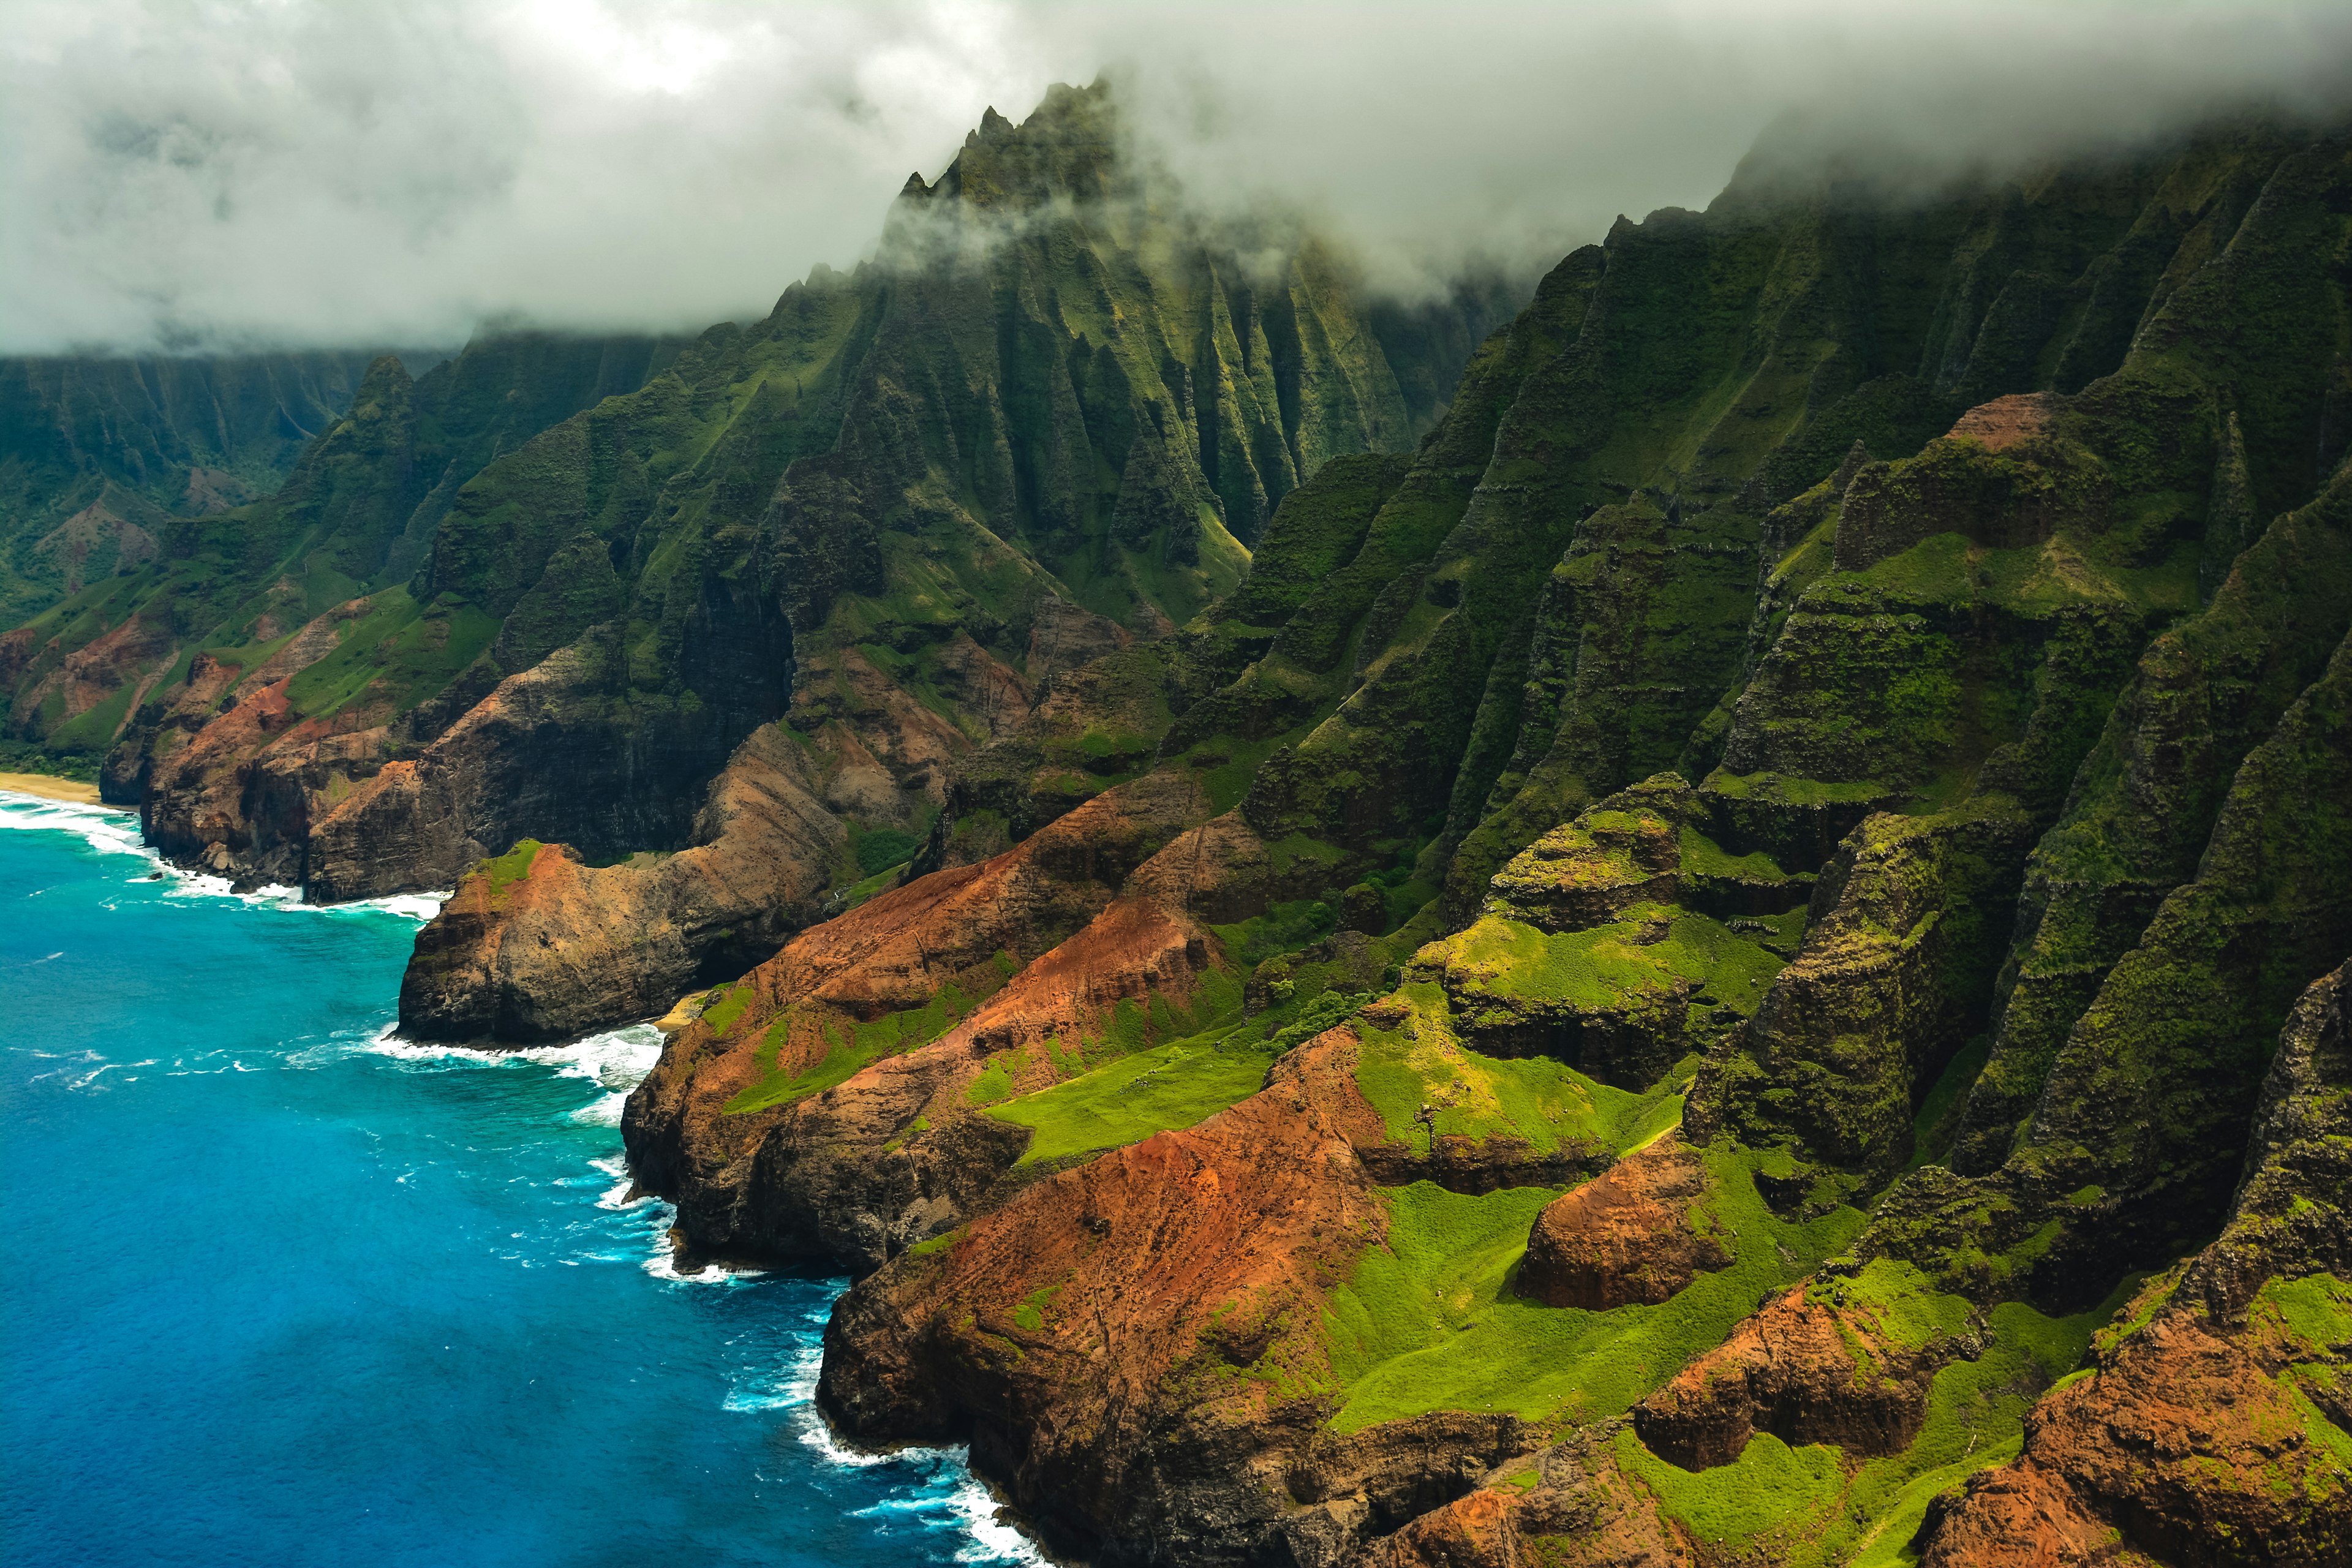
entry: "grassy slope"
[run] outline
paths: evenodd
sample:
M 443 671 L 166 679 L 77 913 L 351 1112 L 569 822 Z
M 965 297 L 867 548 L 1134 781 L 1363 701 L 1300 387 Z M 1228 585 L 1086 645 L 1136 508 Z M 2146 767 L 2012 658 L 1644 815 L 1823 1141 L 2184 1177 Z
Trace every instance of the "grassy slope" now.
M 1783 1289 L 1848 1242 L 1864 1222 L 1858 1212 L 1842 1207 L 1804 1226 L 1783 1223 L 1756 1195 L 1749 1156 L 1710 1152 L 1706 1159 L 1717 1187 L 1707 1221 L 1733 1239 L 1734 1264 L 1700 1279 L 1665 1303 L 1596 1312 L 1542 1307 L 1514 1295 L 1509 1285 L 1535 1215 L 1558 1192 L 1548 1188 L 1508 1189 L 1474 1199 L 1421 1183 L 1389 1194 L 1390 1226 L 1383 1245 L 1366 1249 L 1349 1282 L 1332 1293 L 1327 1338 L 1342 1395 L 1334 1426 L 1344 1432 L 1433 1409 L 1498 1410 L 1543 1423 L 1583 1423 L 1621 1414 L 1725 1334 L 1771 1292 Z

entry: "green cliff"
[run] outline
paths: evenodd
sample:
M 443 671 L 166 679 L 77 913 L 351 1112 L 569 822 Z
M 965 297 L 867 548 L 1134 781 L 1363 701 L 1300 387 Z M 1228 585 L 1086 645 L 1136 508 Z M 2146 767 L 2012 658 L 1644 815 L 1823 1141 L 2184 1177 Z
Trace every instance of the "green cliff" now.
M 630 1121 L 633 1150 L 679 1138 L 690 1159 L 662 1178 L 700 1245 L 803 1204 L 880 1219 L 908 1198 L 880 1180 L 819 1186 L 770 1150 L 823 1140 L 839 1163 L 869 1137 L 971 1174 L 952 1202 L 850 1259 L 871 1268 L 835 1319 L 820 1403 L 865 1441 L 962 1439 L 1056 1547 L 1100 1560 L 1484 1563 L 2058 1561 L 2320 1562 L 2344 1544 L 2352 1419 L 2335 1393 L 2347 1349 L 2336 1302 L 2328 1159 L 2263 1163 L 2264 1074 L 2351 945 L 2346 492 L 2347 148 L 2342 139 L 2237 123 L 2144 153 L 1891 207 L 1838 187 L 1738 181 L 1706 214 L 1662 213 L 1565 260 L 1472 360 L 1444 419 L 1407 463 L 1331 463 L 1275 510 L 1242 585 L 1165 639 L 1076 671 L 1024 730 L 959 767 L 934 864 L 980 857 L 1052 816 L 1055 791 L 1121 793 L 1144 766 L 1200 782 L 1202 826 L 1137 873 L 1094 926 L 1010 978 L 1014 997 L 1179 879 L 1186 910 L 1215 909 L 1199 972 L 1249 974 L 1230 1021 L 1164 1046 L 1108 1029 L 1049 1069 L 953 1030 L 864 1092 L 966 1050 L 1004 1075 L 986 1114 L 1053 1141 L 1051 1189 L 984 1180 L 1014 1158 L 919 1096 L 865 1129 L 824 1090 L 765 1132 L 697 1120 L 691 1033 Z M 2246 1358 L 2270 1391 L 2210 1418 L 2181 1414 L 2196 1356 Z M 2192 1321 L 2134 1292 L 2189 1258 L 2245 1274 Z M 2304 1241 L 2231 1251 L 2242 1173 L 2261 1168 L 2264 1214 L 2313 1215 Z M 1225 1068 L 1238 1041 L 1286 1039 L 1310 1004 L 1316 1026 L 1251 1092 Z M 1181 1122 L 1107 1117 L 1131 1054 Z M 1325 965 L 1349 943 L 1385 973 L 1370 999 Z M 2176 1475 L 2099 1457 L 2143 1434 Z M 748 1134 L 749 1175 L 691 1163 Z M 1570 1286 L 1531 1285 L 1538 1254 L 1573 1260 Z

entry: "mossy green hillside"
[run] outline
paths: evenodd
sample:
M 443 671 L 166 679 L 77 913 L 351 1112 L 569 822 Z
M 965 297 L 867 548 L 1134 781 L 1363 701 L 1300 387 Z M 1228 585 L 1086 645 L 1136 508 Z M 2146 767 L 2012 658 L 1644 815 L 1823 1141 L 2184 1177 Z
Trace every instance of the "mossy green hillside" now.
M 1547 932 L 1509 919 L 1488 915 L 1442 944 L 1442 957 L 1417 958 L 1416 963 L 1441 963 L 1458 1026 L 1475 1033 L 1599 1016 L 1651 1014 L 1679 1005 L 1684 1015 L 1660 1026 L 1679 1041 L 1691 1011 L 1724 1010 L 1736 1019 L 1750 1016 L 1788 960 L 1756 939 L 1761 935 L 1788 946 L 1803 927 L 1801 910 L 1770 920 L 1746 920 L 1740 932 L 1712 918 L 1663 904 L 1638 904 L 1623 911 L 1627 918 L 1570 932 Z
M 2340 476 L 2311 504 L 2276 518 L 2247 550 L 2202 612 L 2166 631 L 2147 648 L 2082 768 L 2063 819 L 2037 846 L 2025 875 L 2021 936 L 2003 972 L 2000 1037 L 1986 1071 L 1971 1091 L 1953 1156 L 1957 1168 L 1981 1174 L 2004 1160 L 2065 1038 L 2115 963 L 2137 941 L 2167 893 L 2190 878 L 2237 767 L 2321 669 L 2352 617 L 2352 481 Z
M 2069 209 L 2085 187 L 2066 183 L 2032 194 L 1999 221 L 1969 201 L 1906 214 L 1902 224 L 1790 210 L 1736 187 L 1704 216 L 1671 212 L 1612 231 L 1602 268 L 1581 265 L 1549 318 L 1544 292 L 1528 316 L 1569 345 L 1510 384 L 1482 485 L 1425 569 L 1383 595 L 1355 660 L 1364 685 L 1252 794 L 1251 821 L 1264 829 L 1366 834 L 1448 815 L 1447 833 L 1477 842 L 1476 864 L 1454 881 L 1457 915 L 1487 869 L 1588 800 L 1684 759 L 1690 735 L 1740 675 L 1752 613 L 1759 519 L 1838 468 L 1857 439 L 1877 458 L 1906 458 L 1977 393 L 2029 387 L 2046 369 L 1986 342 L 1978 364 L 1979 323 L 1949 310 L 1952 290 L 1984 288 L 2044 244 L 2050 265 L 2089 265 L 2130 226 Z M 2142 169 L 2122 182 L 2092 178 L 2103 213 L 2152 199 L 2163 176 Z M 2125 346 L 2102 336 L 2097 349 L 2074 344 L 2076 369 L 2113 370 Z M 1859 273 L 1837 259 L 1858 246 L 1873 252 Z M 1511 814 L 1507 831 L 1475 827 L 1482 815 Z M 2082 325 L 2046 321 L 2053 344 Z M 1647 350 L 1670 334 L 1675 354 Z
M 2088 1311 L 2055 1319 L 2013 1301 L 1981 1314 L 1964 1298 L 1934 1292 L 1916 1270 L 1882 1260 L 1852 1276 L 1816 1283 L 1811 1293 L 1831 1297 L 1895 1342 L 1914 1350 L 1940 1336 L 1973 1333 L 1979 1353 L 1942 1366 L 1929 1384 L 1927 1416 L 1918 1436 L 1899 1453 L 1872 1458 L 1846 1454 L 1831 1444 L 1792 1448 L 1769 1432 L 1757 1435 L 1735 1462 L 1695 1473 L 1653 1456 L 1629 1430 L 1614 1439 L 1617 1463 L 1657 1498 L 1661 1512 L 1703 1540 L 1791 1565 L 1895 1564 L 1916 1562 L 1909 1546 L 1932 1500 L 1976 1471 L 2013 1459 L 2021 1450 L 2024 1417 L 2038 1395 L 2081 1363 L 2095 1329 L 2105 1321 L 2128 1290 Z
M 613 759 L 612 777 L 581 781 L 602 810 L 488 825 L 490 837 L 558 837 L 593 856 L 685 843 L 700 789 L 745 732 L 798 701 L 793 722 L 829 749 L 857 743 L 880 757 L 905 799 L 861 814 L 862 826 L 919 830 L 933 757 L 902 752 L 898 727 L 947 725 L 950 750 L 1001 732 L 1018 689 L 1127 635 L 1183 622 L 1236 587 L 1276 504 L 1330 458 L 1408 447 L 1434 416 L 1456 360 L 1432 367 L 1391 357 L 1461 353 L 1511 301 L 1503 289 L 1472 289 L 1415 311 L 1372 306 L 1311 238 L 1293 236 L 1273 274 L 1145 194 L 1123 159 L 1108 89 L 1054 92 L 1027 126 L 975 138 L 940 182 L 902 195 L 877 261 L 849 277 L 820 269 L 751 326 L 718 326 L 563 407 L 564 384 L 493 413 L 479 354 L 428 387 L 383 361 L 281 493 L 226 519 L 188 519 L 123 585 L 37 627 L 12 729 L 96 752 L 126 737 L 125 779 L 178 737 L 148 676 L 196 647 L 239 647 L 273 641 L 349 598 L 370 599 L 323 667 L 301 675 L 297 708 L 355 731 L 392 720 L 378 755 L 339 761 L 330 792 L 421 747 L 517 670 L 555 668 L 533 714 L 579 734 L 577 763 Z M 1171 711 L 1070 736 L 1082 795 L 1147 763 Z M 131 644 L 100 679 L 150 695 L 67 710 L 47 700 L 60 660 L 106 633 Z M 1314 582 L 1346 537 L 1291 552 L 1298 583 Z M 1042 612 L 1081 639 L 1032 638 Z M 938 246 L 942 235 L 985 231 L 1004 243 Z M 593 637 L 584 663 L 543 665 Z M 1280 559 L 1258 592 L 1280 601 Z
M 1614 1088 L 1551 1056 L 1496 1057 L 1476 1050 L 1461 1029 L 1446 990 L 1433 982 L 1411 982 L 1355 1021 L 1360 1046 L 1356 1073 L 1358 1088 L 1386 1125 L 1391 1142 L 1426 1152 L 1433 1136 L 1521 1141 L 1538 1155 L 1575 1148 L 1618 1154 L 1637 1147 L 1674 1124 L 1680 1112 L 1683 1075 L 1673 1070 L 1639 1092 Z
M 1470 1198 L 1423 1182 L 1385 1193 L 1387 1233 L 1362 1252 L 1349 1280 L 1331 1293 L 1323 1333 L 1339 1397 L 1333 1426 L 1343 1432 L 1430 1410 L 1499 1411 L 1554 1426 L 1588 1423 L 1621 1414 L 1723 1336 L 1770 1293 L 1787 1287 L 1860 1230 L 1863 1215 L 1842 1208 L 1801 1226 L 1783 1222 L 1757 1195 L 1748 1156 L 1710 1151 L 1704 1156 L 1716 1188 L 1701 1221 L 1732 1240 L 1733 1264 L 1699 1279 L 1665 1303 L 1595 1312 L 1539 1306 L 1508 1288 L 1536 1214 L 1559 1193 L 1551 1188 L 1515 1188 Z

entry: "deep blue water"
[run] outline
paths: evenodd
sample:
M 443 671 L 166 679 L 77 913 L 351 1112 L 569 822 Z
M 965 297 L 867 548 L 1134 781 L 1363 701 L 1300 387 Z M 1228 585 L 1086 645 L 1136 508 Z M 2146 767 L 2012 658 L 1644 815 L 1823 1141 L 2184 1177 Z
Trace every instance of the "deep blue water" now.
M 678 1280 L 665 1262 L 666 1205 L 623 1205 L 618 1106 L 657 1049 L 646 1027 L 511 1058 L 401 1047 L 386 1037 L 416 912 L 309 910 L 152 870 L 125 816 L 0 799 L 0 1173 L 17 1237 L 0 1298 L 0 1559 L 17 1568 L 125 1564 L 646 1564 L 987 1563 L 1028 1555 L 951 1454 L 863 1460 L 834 1448 L 809 1405 L 822 1325 L 842 1282 L 753 1276 Z

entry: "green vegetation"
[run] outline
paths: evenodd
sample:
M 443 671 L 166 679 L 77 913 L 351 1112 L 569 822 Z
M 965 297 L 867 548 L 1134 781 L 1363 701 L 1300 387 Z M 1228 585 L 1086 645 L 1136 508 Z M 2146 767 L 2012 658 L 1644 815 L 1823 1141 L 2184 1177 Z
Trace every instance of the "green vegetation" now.
M 2352 1285 L 2324 1270 L 2294 1278 L 2274 1278 L 2265 1282 L 2255 1300 L 2273 1313 L 2286 1329 L 2315 1350 L 2326 1350 L 2352 1344 Z
M 1921 1101 L 1915 1118 L 1910 1169 L 1940 1159 L 1949 1148 L 1969 1092 L 1982 1071 L 1990 1052 L 1990 1037 L 1979 1034 L 1953 1056 Z
M 1325 900 L 1299 900 L 1272 905 L 1265 913 L 1234 924 L 1213 928 L 1235 963 L 1252 967 L 1268 958 L 1294 952 L 1330 933 L 1337 924 L 1337 910 Z
M 1425 1145 L 1430 1132 L 1483 1140 L 1496 1136 L 1524 1139 L 1539 1153 L 1582 1144 L 1621 1152 L 1642 1145 L 1678 1121 L 1685 1068 L 1676 1068 L 1643 1094 L 1616 1089 L 1549 1057 L 1504 1059 L 1481 1054 L 1459 1040 L 1450 1005 L 1442 988 L 1424 982 L 1406 984 L 1379 1010 L 1359 1021 L 1358 1086 L 1396 1142 Z M 1420 1120 L 1424 1106 L 1433 1113 L 1426 1124 Z
M 98 763 L 87 755 L 72 753 L 60 754 L 18 741 L 0 740 L 0 772 L 11 772 L 56 777 L 87 783 L 95 783 L 99 775 Z
M 1761 1545 L 1784 1563 L 1839 1500 L 1844 1478 L 1841 1453 L 1828 1445 L 1811 1445 L 1793 1449 L 1769 1432 L 1755 1436 L 1737 1463 L 1693 1473 L 1654 1460 L 1629 1432 L 1617 1438 L 1614 1450 L 1622 1468 L 1650 1487 L 1665 1515 L 1685 1525 L 1701 1542 L 1737 1548 Z
M 1787 1224 L 1772 1214 L 1754 1189 L 1751 1156 L 1709 1150 L 1703 1155 L 1717 1189 L 1704 1219 L 1732 1240 L 1733 1264 L 1699 1278 L 1667 1302 L 1595 1312 L 1543 1307 L 1513 1294 L 1509 1283 L 1536 1214 L 1558 1194 L 1554 1189 L 1507 1189 L 1478 1198 L 1454 1194 L 1424 1182 L 1382 1194 L 1390 1208 L 1386 1237 L 1362 1253 L 1349 1279 L 1332 1293 L 1324 1336 L 1342 1394 L 1334 1428 L 1344 1432 L 1433 1409 L 1510 1411 L 1534 1422 L 1583 1423 L 1620 1414 L 1724 1336 L 1739 1319 L 1849 1242 L 1864 1223 L 1862 1214 L 1843 1207 L 1808 1224 Z
M 1624 920 L 1567 933 L 1546 933 L 1515 921 L 1488 916 L 1446 943 L 1446 978 L 1466 1007 L 1489 997 L 1513 1011 L 1595 1012 L 1636 1009 L 1683 994 L 1727 1006 L 1743 1016 L 1752 1014 L 1785 960 L 1712 918 L 1658 904 L 1627 910 Z M 1663 940 L 1643 940 L 1652 922 L 1667 924 Z
M 289 684 L 288 703 L 306 717 L 323 718 L 364 699 L 393 715 L 405 712 L 445 686 L 488 647 L 499 632 L 499 620 L 451 593 L 420 607 L 405 588 L 394 588 L 371 601 L 364 616 L 338 626 L 335 650 L 304 668 Z
M 1685 823 L 1678 831 L 1683 872 L 1687 875 L 1706 879 L 1773 882 L 1787 880 L 1786 875 L 1769 854 L 1759 849 L 1736 858 L 1696 829 Z
M 757 997 L 757 990 L 747 979 L 718 987 L 707 994 L 700 1018 L 715 1036 L 725 1037 Z
M 814 1028 L 824 1049 L 814 1063 L 796 1072 L 785 1068 L 783 1051 L 792 1041 L 795 1014 L 789 1009 L 768 1023 L 753 1056 L 763 1075 L 731 1097 L 724 1109 L 730 1115 L 761 1111 L 833 1088 L 884 1057 L 916 1049 L 945 1034 L 1003 983 L 1002 970 L 984 967 L 978 976 L 967 975 L 972 990 L 950 981 L 920 1007 L 894 1012 L 872 1022 L 859 1023 L 829 1016 L 803 1026 Z M 734 1005 L 724 1025 L 714 1022 L 712 1027 L 722 1031 L 739 1017 L 751 989 L 740 984 L 720 1006 Z M 720 1009 L 706 1010 L 708 1021 Z
M 921 845 L 922 840 L 916 835 L 898 828 L 885 826 L 852 831 L 853 858 L 864 877 L 871 878 L 903 866 Z
M 1757 1436 L 1735 1463 L 1690 1473 L 1655 1458 L 1628 1431 L 1614 1443 L 1619 1462 L 1659 1499 L 1663 1511 L 1708 1541 L 1761 1552 L 1794 1568 L 1827 1568 L 1832 1564 L 1896 1564 L 1913 1560 L 1906 1551 L 1932 1499 L 1974 1471 L 2017 1457 L 2025 1412 L 2042 1391 L 2076 1367 L 2095 1331 L 2128 1295 L 2136 1278 L 2099 1307 L 2074 1316 L 2053 1320 L 2019 1302 L 2003 1302 L 1986 1315 L 1981 1355 L 1943 1365 L 1930 1384 L 1927 1419 L 1917 1437 L 1901 1453 L 1853 1462 L 1832 1446 L 1790 1449 L 1768 1433 Z M 1972 1309 L 1959 1298 L 1935 1293 L 1917 1270 L 1880 1259 L 1854 1277 L 1812 1287 L 1815 1295 L 1841 1290 L 1848 1306 L 1910 1349 L 1966 1329 Z
M 1023 1163 L 1062 1160 L 1075 1154 L 1130 1144 L 1158 1131 L 1191 1126 L 1258 1090 L 1277 1051 L 1238 1026 L 1137 1052 L 1057 1085 L 991 1109 L 994 1117 L 1035 1130 Z
M 1014 1093 L 1021 1071 L 1027 1059 L 1026 1048 L 1017 1048 L 1001 1053 L 990 1060 L 980 1074 L 965 1089 L 963 1098 L 966 1104 L 976 1107 L 985 1107 L 1010 1097 Z
M 845 913 L 884 892 L 897 886 L 906 868 L 904 862 L 887 866 L 855 882 L 837 895 L 837 902 L 832 906 L 833 913 Z
M 544 847 L 537 839 L 525 838 L 519 841 L 503 855 L 478 862 L 473 874 L 486 879 L 494 903 L 501 901 L 510 887 L 527 878 L 539 854 Z

